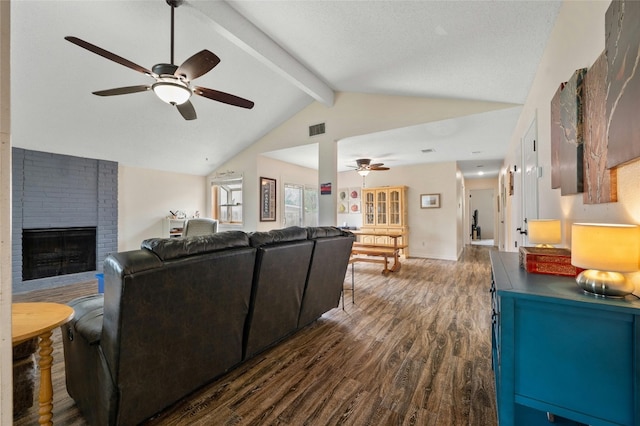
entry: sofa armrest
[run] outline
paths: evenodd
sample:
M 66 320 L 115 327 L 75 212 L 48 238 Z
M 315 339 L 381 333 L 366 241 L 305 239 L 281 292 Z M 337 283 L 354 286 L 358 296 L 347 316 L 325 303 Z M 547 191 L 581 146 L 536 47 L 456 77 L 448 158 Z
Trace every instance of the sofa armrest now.
M 74 310 L 74 317 L 71 322 L 74 325 L 69 330 L 70 335 L 65 337 L 74 340 L 73 331 L 79 334 L 91 345 L 98 344 L 102 332 L 104 297 L 102 294 L 95 294 L 93 295 L 81 297 L 73 300 L 68 303 Z
M 76 331 L 91 345 L 99 344 L 102 330 L 103 320 L 103 308 L 99 308 L 82 317 L 76 324 Z

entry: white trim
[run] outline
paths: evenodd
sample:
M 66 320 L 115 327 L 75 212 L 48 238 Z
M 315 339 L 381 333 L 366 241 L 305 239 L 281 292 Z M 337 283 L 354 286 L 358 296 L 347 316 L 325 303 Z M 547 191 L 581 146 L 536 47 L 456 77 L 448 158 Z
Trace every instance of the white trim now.
M 0 424 L 12 425 L 13 417 L 13 381 L 11 331 L 12 275 L 11 260 L 12 245 L 11 238 L 11 144 L 10 119 L 10 1 L 0 1 L 0 131 Z

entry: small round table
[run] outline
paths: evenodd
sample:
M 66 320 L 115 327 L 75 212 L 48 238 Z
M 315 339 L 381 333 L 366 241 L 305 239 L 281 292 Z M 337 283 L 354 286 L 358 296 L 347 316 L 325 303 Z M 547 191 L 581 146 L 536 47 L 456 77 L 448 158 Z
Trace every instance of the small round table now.
M 12 308 L 12 344 L 16 345 L 35 337 L 39 337 L 39 355 L 40 379 L 39 402 L 39 425 L 52 425 L 53 391 L 51 376 L 51 367 L 53 359 L 51 355 L 53 351 L 51 337 L 53 329 L 68 322 L 73 318 L 74 310 L 67 305 L 55 303 L 13 303 Z

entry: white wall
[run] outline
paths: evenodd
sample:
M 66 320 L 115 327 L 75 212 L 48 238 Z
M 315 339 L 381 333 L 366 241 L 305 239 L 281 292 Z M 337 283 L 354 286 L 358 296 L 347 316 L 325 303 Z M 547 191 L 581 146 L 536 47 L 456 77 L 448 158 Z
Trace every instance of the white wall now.
M 118 251 L 132 250 L 140 248 L 140 244 L 144 239 L 162 236 L 162 219 L 169 215 L 169 211 L 182 210 L 189 216 L 193 215 L 197 209 L 203 217 L 206 210 L 206 177 L 153 170 L 120 165 L 118 176 Z
M 362 188 L 364 183 L 364 187 L 372 187 L 367 181 L 369 177 L 373 178 L 373 175 L 379 173 L 385 174 L 391 172 L 391 170 L 389 171 L 372 172 L 364 179 L 354 171 L 342 172 L 338 174 L 338 180 L 339 188 Z M 362 226 L 362 214 L 361 212 L 357 214 L 348 212 L 343 214 L 337 213 L 337 224 L 341 226 L 345 223 L 350 227 L 358 228 Z M 362 210 L 362 201 L 360 207 Z
M 336 142 L 348 137 L 457 117 L 483 112 L 513 107 L 511 104 L 481 101 L 446 99 L 437 99 L 403 96 L 391 96 L 341 92 L 336 94 L 335 104 L 329 108 L 317 102 L 313 103 L 272 131 L 238 155 L 219 167 L 211 176 L 217 171 L 223 172 L 229 170 L 242 174 L 248 182 L 257 182 L 260 176 L 258 158 L 263 153 L 280 149 L 309 144 L 319 144 L 319 152 L 325 153 L 332 152 Z M 245 229 L 253 230 L 263 228 L 258 222 L 258 205 L 259 199 L 257 186 L 247 185 L 245 189 L 245 210 L 248 214 L 245 223 Z M 325 197 L 320 207 L 329 209 L 331 214 L 337 210 L 337 190 L 330 197 Z M 326 123 L 326 133 L 312 138 L 308 137 L 308 125 Z M 318 173 L 322 178 L 322 182 L 331 182 L 334 188 L 339 188 L 337 174 L 329 177 L 321 162 Z
M 401 167 L 394 167 L 387 171 L 381 172 L 371 172 L 366 178 L 366 187 L 397 186 L 408 186 L 407 195 L 410 257 L 419 257 L 450 260 L 458 260 L 458 229 L 461 219 L 460 192 L 458 188 L 457 167 L 455 162 L 447 162 Z M 441 197 L 441 208 L 420 209 L 420 195 L 440 193 Z M 338 179 L 339 187 L 358 186 L 357 182 L 362 182 L 361 177 L 354 171 L 340 173 Z
M 259 156 L 257 160 L 257 168 L 258 176 L 255 180 L 243 179 L 243 203 L 245 206 L 249 203 L 248 195 L 251 191 L 247 189 L 255 186 L 256 196 L 259 185 L 259 178 L 264 177 L 276 179 L 276 201 L 277 209 L 275 222 L 259 222 L 259 215 L 258 210 L 251 210 L 243 207 L 243 218 L 245 222 L 244 230 L 249 231 L 264 231 L 281 228 L 283 227 L 283 213 L 284 209 L 283 190 L 285 183 L 294 184 L 298 184 L 318 187 L 318 175 L 316 170 L 303 167 L 262 156 Z M 334 192 L 338 190 L 334 188 Z
M 609 2 L 595 1 L 565 1 L 562 6 L 518 123 L 511 140 L 505 165 L 517 164 L 519 170 L 521 165 L 519 143 L 537 113 L 539 149 L 538 162 L 544 172 L 538 183 L 539 191 L 539 218 L 560 218 L 563 222 L 563 245 L 569 247 L 571 224 L 578 221 L 610 222 L 617 223 L 640 223 L 640 189 L 637 184 L 640 174 L 640 162 L 636 161 L 632 163 L 618 168 L 618 202 L 594 205 L 584 205 L 581 194 L 570 196 L 560 196 L 560 189 L 551 189 L 550 102 L 560 83 L 567 80 L 576 69 L 590 67 L 604 49 L 605 43 L 604 19 Z M 522 203 L 520 190 L 512 197 L 508 197 L 508 213 L 504 231 L 511 237 L 506 245 L 508 250 L 514 250 L 515 229 L 522 224 L 516 222 Z
M 469 192 L 469 208 L 471 219 L 467 225 L 468 230 L 467 235 L 470 233 L 471 229 L 472 219 L 474 211 L 478 209 L 478 223 L 477 225 L 480 229 L 480 235 L 477 236 L 481 239 L 494 239 L 495 202 L 494 197 L 495 189 L 471 189 Z

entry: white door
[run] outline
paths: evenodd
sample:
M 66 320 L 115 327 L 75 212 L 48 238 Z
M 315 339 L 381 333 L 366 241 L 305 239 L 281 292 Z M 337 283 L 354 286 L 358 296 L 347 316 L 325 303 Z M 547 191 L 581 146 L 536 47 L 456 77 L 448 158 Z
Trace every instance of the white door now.
M 538 219 L 538 182 L 539 172 L 537 158 L 537 121 L 534 119 L 522 141 L 523 165 L 523 195 L 522 199 L 524 216 L 522 227 L 523 231 L 528 229 L 527 221 L 534 219 Z M 528 246 L 528 237 L 524 241 Z

